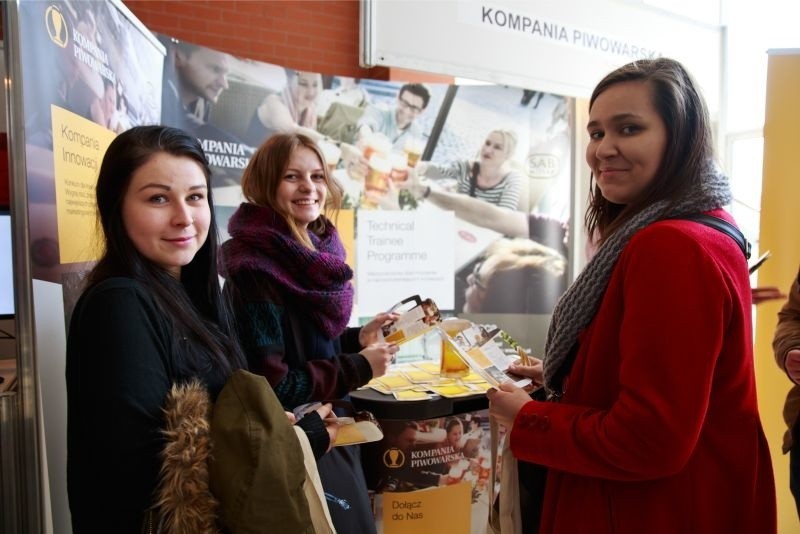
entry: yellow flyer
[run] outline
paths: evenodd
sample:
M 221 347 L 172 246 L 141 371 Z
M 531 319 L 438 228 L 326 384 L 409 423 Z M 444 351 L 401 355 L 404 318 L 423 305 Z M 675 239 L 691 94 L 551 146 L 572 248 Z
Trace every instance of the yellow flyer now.
M 405 534 L 409 533 L 420 534 L 463 533 L 471 532 L 471 484 L 462 481 L 462 483 L 420 491 L 401 493 L 383 493 L 383 534 Z

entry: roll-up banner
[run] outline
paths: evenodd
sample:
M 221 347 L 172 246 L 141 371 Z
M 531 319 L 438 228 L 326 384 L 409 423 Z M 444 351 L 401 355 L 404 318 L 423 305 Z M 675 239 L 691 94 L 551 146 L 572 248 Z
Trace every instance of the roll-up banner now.
M 64 375 L 66 327 L 82 277 L 97 257 L 97 245 L 94 190 L 99 166 L 107 146 L 117 133 L 135 125 L 159 123 L 161 115 L 161 96 L 164 48 L 121 2 L 71 1 L 23 2 L 16 4 L 18 23 L 19 79 L 13 81 L 12 88 L 21 92 L 22 114 L 15 114 L 9 133 L 13 144 L 24 144 L 24 162 L 15 160 L 15 190 L 27 193 L 27 213 L 15 212 L 15 224 L 28 224 L 30 287 L 19 291 L 31 290 L 35 335 L 34 354 L 22 352 L 23 369 L 35 362 L 40 403 L 39 416 L 43 424 L 42 443 L 45 496 L 44 506 L 52 511 L 52 529 L 56 532 L 68 532 L 70 523 L 66 491 L 66 396 Z M 35 414 L 27 413 L 25 417 L 35 419 Z
M 540 348 L 544 341 L 543 323 L 531 330 L 529 315 L 547 316 L 564 287 L 568 269 L 562 225 L 570 216 L 572 98 L 522 88 L 492 85 L 422 84 L 350 78 L 323 73 L 297 71 L 286 67 L 237 57 L 161 35 L 167 51 L 163 81 L 163 122 L 192 131 L 202 142 L 213 169 L 213 183 L 219 222 L 222 229 L 242 200 L 240 179 L 251 154 L 270 136 L 282 132 L 305 132 L 319 141 L 333 175 L 346 192 L 337 223 L 355 271 L 356 303 L 352 322 L 367 319 L 413 292 L 433 299 L 442 310 L 504 324 L 522 343 Z M 438 194 L 407 185 L 415 173 Z
M 255 149 L 276 132 L 304 131 L 319 141 L 327 164 L 346 194 L 336 222 L 355 272 L 356 304 L 351 322 L 355 325 L 414 293 L 433 299 L 444 313 L 498 324 L 534 353 L 542 351 L 549 312 L 566 285 L 569 269 L 563 224 L 570 218 L 573 99 L 537 90 L 511 86 L 423 84 L 348 78 L 331 73 L 299 72 L 286 66 L 253 61 L 162 35 L 155 37 L 118 1 L 18 2 L 19 48 L 21 114 L 15 114 L 9 134 L 25 156 L 15 167 L 15 190 L 25 190 L 27 214 L 17 210 L 18 224 L 27 224 L 31 304 L 36 327 L 32 352 L 23 355 L 38 374 L 45 455 L 43 461 L 55 532 L 68 531 L 70 522 L 66 493 L 66 396 L 64 380 L 66 330 L 83 278 L 99 255 L 94 192 L 98 169 L 107 145 L 119 133 L 135 125 L 161 123 L 183 128 L 200 139 L 213 169 L 212 182 L 223 239 L 228 219 L 242 201 L 241 175 Z

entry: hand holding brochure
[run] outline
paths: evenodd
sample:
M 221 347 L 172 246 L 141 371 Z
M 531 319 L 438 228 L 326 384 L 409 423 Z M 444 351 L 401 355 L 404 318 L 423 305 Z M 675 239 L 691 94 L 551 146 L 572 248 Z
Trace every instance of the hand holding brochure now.
M 380 428 L 375 421 L 355 421 L 349 418 L 339 418 L 332 421 L 335 424 L 339 425 L 339 427 L 336 439 L 332 445 L 334 447 L 359 444 L 370 442 L 379 441 L 384 438 Z M 328 425 L 328 419 L 324 420 Z
M 369 411 L 356 411 L 348 401 L 338 400 L 323 401 L 332 404 L 336 408 L 352 415 L 344 416 L 337 416 L 333 414 L 321 420 L 327 425 L 336 425 L 338 429 L 336 440 L 330 445 L 334 447 L 378 441 L 383 439 L 383 433 L 375 417 Z M 293 410 L 297 422 L 307 414 L 316 410 L 322 406 L 323 402 L 313 402 L 299 406 Z
M 383 341 L 399 345 L 418 337 L 437 327 L 445 345 L 479 375 L 494 387 L 504 383 L 511 383 L 519 387 L 530 385 L 532 381 L 528 378 L 523 378 L 507 373 L 508 369 L 513 360 L 503 352 L 499 346 L 492 341 L 501 331 L 498 327 L 489 332 L 483 327 L 465 320 L 458 320 L 469 325 L 465 330 L 463 325 L 458 330 L 448 334 L 437 306 L 431 299 L 422 300 L 419 295 L 413 295 L 392 306 L 388 311 L 401 314 L 396 320 L 382 326 Z M 401 311 L 407 304 L 412 304 L 405 311 Z M 446 352 L 443 347 L 443 359 Z
M 473 325 L 452 338 L 440 329 L 444 340 L 478 375 L 484 378 L 487 382 L 496 387 L 504 383 L 510 383 L 520 388 L 528 386 L 532 383 L 531 379 L 517 376 L 509 373 L 508 369 L 513 361 L 493 340 L 501 331 L 498 327 L 488 332 L 483 326 L 473 324 Z
M 385 342 L 399 345 L 415 338 L 425 333 L 441 322 L 441 316 L 435 303 L 430 299 L 423 300 L 417 295 L 413 295 L 392 306 L 388 311 L 401 313 L 399 317 L 394 321 L 381 327 Z M 403 306 L 413 302 L 413 307 L 403 312 L 399 311 Z

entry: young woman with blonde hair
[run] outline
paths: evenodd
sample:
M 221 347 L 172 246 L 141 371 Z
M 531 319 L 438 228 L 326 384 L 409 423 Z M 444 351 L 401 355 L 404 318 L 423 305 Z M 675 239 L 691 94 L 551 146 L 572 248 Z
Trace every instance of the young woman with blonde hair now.
M 346 264 L 344 247 L 331 220 L 341 201 L 341 188 L 331 179 L 320 148 L 308 137 L 301 134 L 279 134 L 270 138 L 256 151 L 243 175 L 242 186 L 246 201 L 232 216 L 229 225 L 230 240 L 223 245 L 225 288 L 233 298 L 237 326 L 250 369 L 267 377 L 285 408 L 293 409 L 305 403 L 341 398 L 385 371 L 398 347 L 380 342 L 380 326 L 393 315 L 380 314 L 361 328 L 347 328 L 353 305 L 352 269 Z M 329 496 L 329 507 L 337 532 L 373 532 L 375 528 L 361 466 L 359 448 L 336 447 L 317 461 L 323 485 Z

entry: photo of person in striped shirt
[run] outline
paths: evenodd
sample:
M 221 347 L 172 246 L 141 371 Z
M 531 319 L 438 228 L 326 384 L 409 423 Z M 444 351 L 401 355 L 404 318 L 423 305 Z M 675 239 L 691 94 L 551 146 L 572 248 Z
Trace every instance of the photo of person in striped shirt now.
M 446 179 L 456 179 L 458 193 L 465 194 L 511 210 L 521 209 L 526 210 L 527 206 L 521 206 L 521 201 L 527 200 L 525 174 L 514 165 L 512 157 L 516 149 L 518 137 L 514 131 L 503 129 L 495 129 L 489 133 L 474 160 L 458 160 L 445 164 L 436 164 L 428 162 L 419 163 L 416 170 L 418 176 L 433 180 Z

